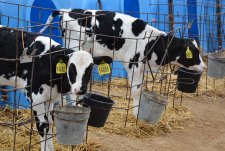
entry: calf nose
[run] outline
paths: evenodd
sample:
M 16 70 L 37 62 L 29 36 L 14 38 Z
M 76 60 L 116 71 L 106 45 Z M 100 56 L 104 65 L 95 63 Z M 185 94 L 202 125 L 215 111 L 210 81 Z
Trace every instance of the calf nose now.
M 207 65 L 206 67 L 205 63 L 203 63 L 202 72 L 207 69 Z
M 75 88 L 74 91 L 75 94 L 79 94 L 80 93 L 80 89 Z
M 85 90 L 81 87 L 82 88 L 75 88 L 74 91 L 76 95 L 81 95 L 85 94 Z

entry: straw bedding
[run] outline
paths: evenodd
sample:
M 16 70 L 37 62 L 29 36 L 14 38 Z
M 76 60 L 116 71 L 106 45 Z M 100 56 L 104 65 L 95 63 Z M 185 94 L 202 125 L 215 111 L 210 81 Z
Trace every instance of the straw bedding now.
M 104 133 L 115 134 L 124 136 L 128 137 L 132 137 L 143 138 L 166 133 L 171 132 L 172 129 L 183 129 L 182 125 L 183 121 L 187 120 L 191 118 L 191 111 L 186 108 L 175 103 L 175 105 L 173 108 L 173 97 L 178 98 L 182 95 L 179 91 L 174 96 L 175 84 L 175 77 L 173 74 L 172 79 L 171 86 L 167 89 L 161 90 L 165 94 L 164 90 L 168 90 L 170 92 L 168 96 L 168 104 L 166 109 L 161 117 L 160 122 L 154 125 L 141 121 L 137 121 L 132 114 L 132 108 L 128 112 L 126 127 L 125 128 L 125 123 L 127 112 L 124 108 L 128 107 L 129 101 L 132 102 L 129 96 L 130 90 L 127 86 L 127 80 L 123 79 L 116 79 L 112 80 L 111 85 L 105 84 L 93 84 L 92 89 L 103 94 L 107 95 L 109 86 L 110 88 L 110 95 L 112 95 L 111 99 L 115 101 L 115 106 L 117 108 L 113 108 L 104 127 L 102 128 L 97 128 L 89 127 L 89 133 L 96 132 L 100 131 Z M 33 132 L 30 131 L 31 127 L 31 124 L 27 124 L 16 128 L 16 150 L 28 150 L 28 146 L 30 141 L 30 134 L 32 133 L 31 140 L 32 144 L 38 144 L 33 146 L 31 150 L 39 150 L 39 136 L 36 130 L 35 123 L 33 124 L 34 130 Z M 225 96 L 221 89 L 216 89 L 219 88 L 224 87 L 225 83 L 224 80 L 215 80 L 211 78 L 208 78 L 208 85 L 206 90 L 205 82 L 206 76 L 202 75 L 198 90 L 199 95 L 204 94 L 202 96 L 208 99 L 219 97 L 223 97 Z M 7 151 L 12 150 L 14 142 L 15 127 L 11 126 L 0 126 L 0 133 L 5 137 L 0 137 L 0 146 L 1 150 Z M 17 112 L 13 113 L 9 107 L 5 107 L 0 109 L 0 121 L 9 123 L 13 121 L 12 115 L 15 114 L 17 122 L 23 120 L 30 119 L 30 110 L 18 110 Z M 85 143 L 79 146 L 74 147 L 74 150 L 82 151 L 85 150 L 94 151 L 105 150 L 104 143 L 97 140 L 92 139 L 88 139 L 88 144 Z M 57 144 L 57 143 L 54 137 L 54 142 L 55 150 L 60 151 L 64 151 L 71 150 L 71 146 L 68 147 Z M 160 91 L 160 83 L 154 85 L 154 91 L 158 92 Z M 192 97 L 196 96 L 196 94 L 183 94 L 188 97 Z M 151 83 L 143 88 L 153 89 Z M 118 108 L 123 108 L 123 109 L 116 109 Z
M 27 124 L 16 128 L 17 132 L 16 133 L 16 144 L 15 149 L 20 151 L 25 150 L 23 151 L 29 150 L 30 134 L 30 124 Z M 0 146 L 1 150 L 8 151 L 9 151 L 13 150 L 14 138 L 14 132 L 15 128 L 11 126 L 0 126 L 0 132 L 3 136 L 4 137 L 0 137 Z M 77 146 L 74 146 L 73 149 L 77 151 L 87 151 L 85 150 L 92 151 L 101 151 L 101 149 L 105 147 L 104 146 L 95 140 L 89 140 L 87 144 L 85 143 L 81 145 Z M 1 108 L 0 113 L 1 118 L 1 122 L 5 122 L 9 123 L 13 121 L 12 117 L 13 111 L 8 107 L 4 108 Z M 39 151 L 40 146 L 39 143 L 39 135 L 34 125 L 34 129 L 32 133 L 31 144 L 34 144 L 31 148 L 32 151 Z M 17 114 L 17 122 L 22 121 L 23 121 L 30 118 L 30 110 L 19 110 L 14 114 Z M 72 146 L 65 146 L 57 144 L 57 142 L 55 138 L 54 137 L 54 142 L 55 150 L 58 151 L 67 151 L 72 149 Z
M 132 137 L 143 138 L 148 137 L 152 135 L 157 135 L 166 133 L 170 132 L 174 128 L 184 128 L 181 126 L 181 122 L 187 119 L 191 118 L 191 112 L 184 107 L 176 106 L 175 108 L 169 107 L 164 113 L 159 123 L 155 125 L 152 125 L 148 123 L 138 121 L 136 126 L 136 119 L 129 113 L 128 118 L 127 126 L 124 128 L 126 113 L 120 112 L 115 111 L 117 110 L 112 110 L 110 114 L 106 124 L 105 124 L 104 128 L 97 128 L 89 127 L 89 134 L 93 131 L 101 131 L 112 134 L 125 135 L 123 136 Z M 30 134 L 29 127 L 30 129 L 30 124 L 24 125 L 26 126 L 17 127 L 16 143 L 16 147 L 20 150 L 25 149 L 23 150 L 28 150 L 27 148 L 29 144 Z M 13 144 L 14 133 L 14 129 L 11 127 L 0 126 L 0 131 L 3 135 L 8 137 L 1 137 L 0 140 L 1 141 L 0 148 L 6 151 L 12 150 Z M 102 150 L 105 146 L 96 140 L 91 140 L 89 139 L 87 144 L 85 143 L 81 145 L 73 148 L 74 150 L 81 151 L 86 150 L 93 151 L 97 151 Z M 12 116 L 12 111 L 8 109 L 6 110 L 1 110 L 0 115 L 1 113 L 1 121 L 8 121 Z M 30 115 L 30 111 L 26 110 L 18 111 L 18 121 L 23 120 Z M 64 151 L 71 150 L 71 147 L 63 146 L 58 144 L 54 138 L 55 150 L 60 151 Z M 34 131 L 32 134 L 32 144 L 38 143 L 39 139 L 39 135 L 38 135 L 36 130 L 34 127 Z M 34 146 L 33 145 L 32 150 L 39 150 L 39 146 L 38 144 Z

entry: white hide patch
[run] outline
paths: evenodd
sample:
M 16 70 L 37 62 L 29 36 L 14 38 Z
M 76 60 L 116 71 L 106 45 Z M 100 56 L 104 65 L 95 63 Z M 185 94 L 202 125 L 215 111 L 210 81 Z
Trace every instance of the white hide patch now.
M 70 64 L 74 64 L 76 68 L 77 69 L 78 69 L 80 70 L 77 70 L 77 74 L 76 77 L 76 81 L 73 85 L 70 80 L 69 82 L 71 86 L 71 90 L 73 94 L 75 89 L 80 90 L 80 89 L 82 85 L 82 79 L 86 69 L 89 65 L 93 63 L 93 59 L 90 53 L 89 53 L 85 51 L 79 50 L 81 51 L 77 51 L 73 53 L 68 62 L 67 71 L 67 76 L 69 80 L 69 70 Z
M 152 72 L 158 72 L 158 71 L 160 67 L 156 62 L 157 58 L 158 58 L 155 52 L 153 51 L 151 56 L 151 60 L 149 60 L 150 65 Z M 146 71 L 150 71 L 150 70 L 147 64 L 146 63 L 147 67 L 146 69 L 148 70 Z
M 1 76 L 0 77 L 0 85 L 5 85 L 15 87 L 15 83 L 16 77 L 14 76 L 8 79 L 4 78 L 4 75 L 3 75 Z M 28 81 L 21 78 L 17 77 L 17 85 L 16 83 L 17 88 L 24 88 L 26 86 L 27 82 Z
M 198 45 L 196 41 L 197 40 L 193 40 L 192 42 L 195 47 L 199 49 Z
M 50 96 L 52 100 L 57 101 L 55 100 L 60 100 L 61 98 L 61 97 L 60 93 L 58 93 L 56 84 L 55 86 L 51 88 L 51 87 L 45 84 L 41 85 L 41 88 L 43 88 L 43 91 L 41 95 L 39 91 L 37 94 L 32 93 L 33 105 L 37 104 L 41 104 L 46 101 L 51 99 L 50 98 Z M 52 92 L 51 90 L 52 88 Z
M 115 30 L 115 26 L 112 26 L 112 29 Z
M 24 75 L 28 73 L 28 70 L 24 70 L 23 73 Z
M 91 21 L 91 26 L 93 26 L 90 28 L 87 29 L 93 29 L 91 28 L 94 27 L 96 25 L 99 29 L 99 21 L 95 18 L 97 17 L 94 17 L 95 14 L 96 16 L 96 10 L 87 10 L 87 11 L 92 13 L 93 16 Z M 85 10 L 85 12 L 86 12 L 86 11 Z M 86 26 L 86 28 L 87 28 L 87 27 Z
M 180 57 L 176 57 L 176 61 L 172 61 L 171 64 L 173 64 L 177 65 L 181 67 L 187 68 L 187 69 L 201 72 L 206 68 L 206 66 L 202 59 L 202 58 L 199 54 L 200 64 L 191 66 L 189 67 L 188 68 L 177 62 L 177 61 L 179 58 Z
M 40 41 L 45 47 L 44 51 L 40 54 L 40 56 L 47 53 L 48 49 L 49 51 L 51 47 L 54 46 L 59 46 L 60 44 L 51 39 L 51 38 L 43 36 L 39 36 L 35 38 L 36 43 L 38 41 Z M 33 44 L 32 42 L 31 46 Z
M 200 64 L 191 66 L 187 69 L 198 71 L 203 72 L 203 71 L 206 67 L 206 66 L 201 56 L 199 54 Z
M 199 59 L 201 63 L 198 65 L 193 66 L 194 70 L 200 71 L 201 72 L 205 69 L 207 68 L 201 56 L 202 55 L 199 55 Z M 196 41 L 197 40 L 193 40 L 192 42 L 195 46 L 198 50 L 199 48 L 199 47 Z

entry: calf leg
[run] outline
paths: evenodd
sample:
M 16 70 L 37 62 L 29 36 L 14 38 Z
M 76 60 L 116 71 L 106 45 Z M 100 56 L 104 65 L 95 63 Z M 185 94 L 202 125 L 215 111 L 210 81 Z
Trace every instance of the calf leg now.
M 137 117 L 139 106 L 140 99 L 141 89 L 143 82 L 144 67 L 142 63 L 139 63 L 138 67 L 135 66 L 131 69 L 127 70 L 128 72 L 128 77 L 131 88 L 131 95 L 133 98 L 133 115 L 135 115 Z M 134 68 L 134 71 L 133 69 Z
M 52 151 L 54 150 L 52 138 L 52 126 L 53 122 L 52 117 L 49 112 L 53 105 L 49 106 L 49 103 L 43 103 L 38 105 L 37 105 L 33 107 L 34 109 L 34 114 L 36 122 L 36 126 L 40 136 L 41 147 L 41 151 Z

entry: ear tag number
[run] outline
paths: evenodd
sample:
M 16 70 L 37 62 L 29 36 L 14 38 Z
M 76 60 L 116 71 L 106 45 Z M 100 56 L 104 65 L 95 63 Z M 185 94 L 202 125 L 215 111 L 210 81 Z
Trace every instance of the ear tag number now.
M 112 71 L 110 71 L 110 67 L 109 64 L 103 62 L 99 65 L 98 66 L 98 73 L 102 76 L 106 74 L 108 74 Z
M 58 63 L 56 65 L 56 73 L 58 74 L 62 74 L 66 73 L 66 64 L 60 59 Z
M 188 48 L 190 47 L 187 47 L 186 54 L 186 58 L 188 59 L 192 59 L 193 57 L 193 55 L 190 49 Z

